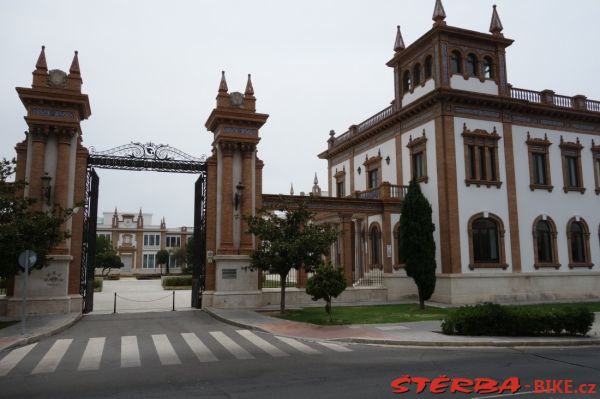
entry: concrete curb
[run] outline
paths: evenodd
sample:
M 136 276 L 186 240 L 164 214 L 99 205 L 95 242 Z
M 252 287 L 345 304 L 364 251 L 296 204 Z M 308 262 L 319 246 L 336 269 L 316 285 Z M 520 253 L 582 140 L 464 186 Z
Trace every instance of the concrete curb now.
M 42 339 L 59 333 L 69 328 L 79 321 L 84 315 L 80 313 L 73 319 L 64 324 L 55 327 L 49 330 L 36 334 L 27 337 L 21 338 L 14 342 L 6 345 L 0 348 L 0 352 L 1 352 L 30 344 L 38 341 Z
M 503 341 L 492 340 L 488 341 L 462 342 L 440 341 L 415 341 L 379 339 L 359 338 L 339 338 L 335 339 L 324 339 L 325 341 L 345 343 L 394 346 L 425 347 L 433 348 L 438 347 L 493 347 L 502 348 L 525 347 L 562 347 L 585 346 L 600 346 L 600 339 L 596 338 L 584 338 L 563 340 L 525 341 L 521 340 Z M 254 325 L 228 319 L 216 313 L 209 308 L 204 308 L 203 310 L 212 317 L 225 323 L 241 328 L 273 334 L 271 331 Z M 284 336 L 306 340 L 314 341 L 319 339 L 308 337 L 278 334 Z

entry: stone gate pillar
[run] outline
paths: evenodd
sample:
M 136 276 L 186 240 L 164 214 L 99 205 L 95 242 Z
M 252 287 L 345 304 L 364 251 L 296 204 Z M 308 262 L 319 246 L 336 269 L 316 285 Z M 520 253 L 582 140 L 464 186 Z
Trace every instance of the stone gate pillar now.
M 82 204 L 84 200 L 85 180 L 88 152 L 82 145 L 80 121 L 88 118 L 91 114 L 88 96 L 81 93 L 82 80 L 76 51 L 68 74 L 58 69 L 48 70 L 43 46 L 33 76 L 31 88 L 16 87 L 18 95 L 26 109 L 25 120 L 28 126 L 25 140 L 16 146 L 17 156 L 16 178 L 29 182 L 20 195 L 36 200 L 32 206 L 34 210 L 49 211 L 56 207 L 71 208 Z M 40 314 L 82 312 L 80 289 L 81 251 L 83 228 L 83 210 L 78 210 L 60 229 L 70 231 L 71 237 L 60 243 L 50 252 L 50 262 L 48 266 L 32 272 L 29 278 L 27 310 L 29 314 Z M 14 280 L 14 284 L 8 291 L 7 315 L 19 315 L 21 310 L 22 282 L 20 274 Z
M 206 123 L 206 127 L 214 136 L 212 155 L 207 161 L 208 167 L 206 246 L 207 252 L 206 290 L 203 295 L 203 306 L 224 307 L 257 307 L 261 305 L 261 293 L 259 289 L 259 271 L 249 269 L 250 260 L 249 256 L 255 247 L 255 238 L 247 232 L 247 226 L 243 219 L 243 215 L 255 215 L 257 210 L 262 206 L 262 171 L 263 163 L 257 158 L 256 149 L 259 139 L 259 130 L 267 120 L 268 115 L 256 113 L 254 92 L 249 74 L 245 93 L 229 92 L 223 71 L 218 93 L 216 108 L 212 111 Z

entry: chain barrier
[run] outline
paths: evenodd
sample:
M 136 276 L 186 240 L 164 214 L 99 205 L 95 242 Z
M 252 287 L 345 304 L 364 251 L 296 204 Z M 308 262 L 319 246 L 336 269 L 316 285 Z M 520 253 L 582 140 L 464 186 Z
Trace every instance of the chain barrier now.
M 114 304 L 113 313 L 117 313 L 117 297 L 127 301 L 141 303 L 147 303 L 154 302 L 166 299 L 170 297 L 172 297 L 172 311 L 175 311 L 175 291 L 172 291 L 172 294 L 166 295 L 166 296 L 154 299 L 146 300 L 128 298 L 117 294 L 115 291 L 114 296 Z

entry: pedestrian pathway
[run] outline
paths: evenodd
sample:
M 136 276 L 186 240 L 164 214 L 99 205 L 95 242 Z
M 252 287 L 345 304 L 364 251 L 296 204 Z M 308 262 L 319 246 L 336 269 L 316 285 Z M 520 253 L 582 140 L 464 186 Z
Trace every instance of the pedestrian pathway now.
M 73 338 L 64 338 L 29 344 L 0 355 L 0 379 L 19 374 L 51 374 L 58 371 L 73 372 L 96 371 L 112 367 L 117 364 L 123 369 L 150 366 L 171 366 L 233 360 L 248 360 L 260 358 L 283 358 L 291 356 L 318 355 L 353 352 L 352 348 L 347 345 L 323 342 L 302 342 L 296 339 L 260 333 L 242 329 L 230 331 L 188 332 L 177 334 L 163 334 L 111 337 Z

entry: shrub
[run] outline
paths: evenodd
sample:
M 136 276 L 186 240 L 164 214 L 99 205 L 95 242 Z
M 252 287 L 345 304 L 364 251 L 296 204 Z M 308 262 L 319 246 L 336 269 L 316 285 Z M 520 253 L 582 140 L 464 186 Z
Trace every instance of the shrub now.
M 545 308 L 521 306 L 504 306 L 488 303 L 478 305 L 460 307 L 447 314 L 442 322 L 442 332 L 449 335 L 498 336 L 531 336 L 567 334 L 572 335 L 587 335 L 594 321 L 594 314 L 585 306 L 577 306 L 553 308 Z
M 172 287 L 191 286 L 192 284 L 192 276 L 188 275 L 184 276 L 170 276 L 163 278 L 162 282 L 162 286 L 164 287 L 168 286 Z
M 120 275 L 118 274 L 110 274 L 106 276 L 104 276 L 105 281 L 106 280 L 120 280 Z
M 100 277 L 95 277 L 94 280 L 94 291 L 100 292 L 101 290 L 102 292 L 103 283 L 103 279 Z
M 160 279 L 162 275 L 158 274 L 134 274 L 134 277 L 138 280 L 143 280 Z
M 328 315 L 330 323 L 332 322 L 331 307 L 332 298 L 336 298 L 346 289 L 346 281 L 344 276 L 343 269 L 334 267 L 331 263 L 319 265 L 313 276 L 308 279 L 306 289 L 307 294 L 311 295 L 313 301 L 324 299 L 326 303 L 325 309 Z

